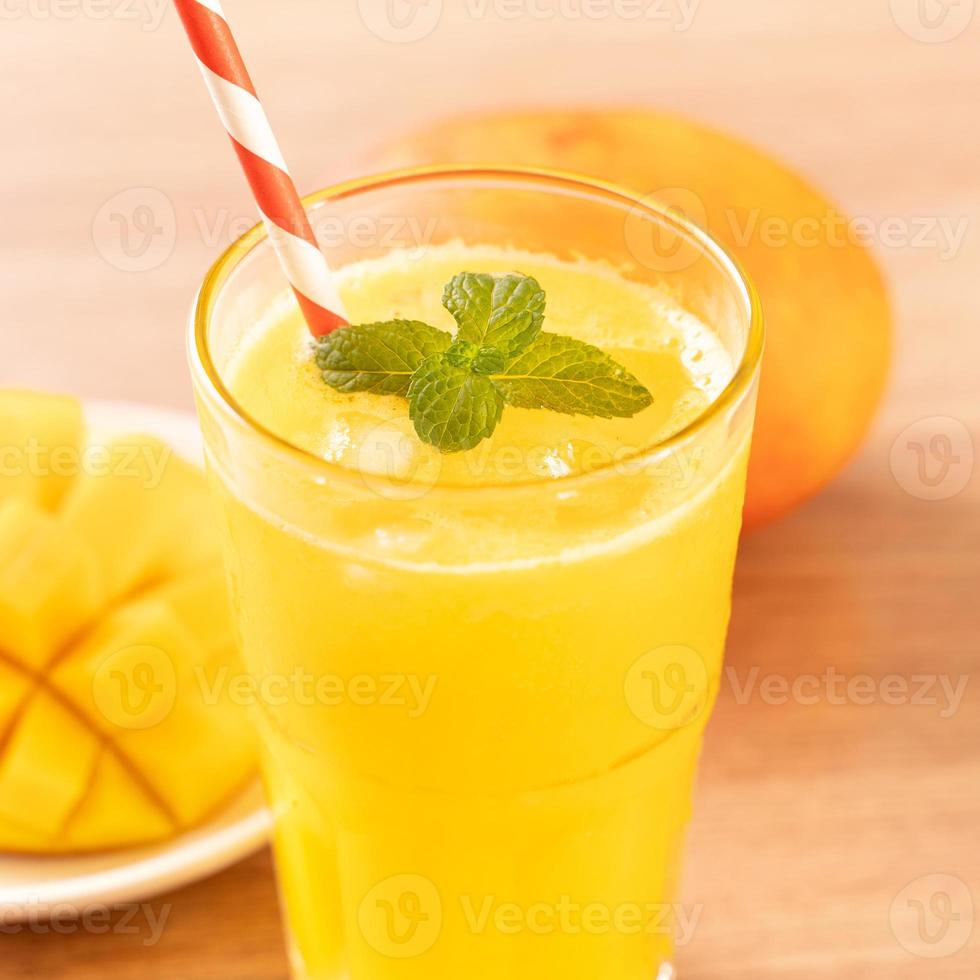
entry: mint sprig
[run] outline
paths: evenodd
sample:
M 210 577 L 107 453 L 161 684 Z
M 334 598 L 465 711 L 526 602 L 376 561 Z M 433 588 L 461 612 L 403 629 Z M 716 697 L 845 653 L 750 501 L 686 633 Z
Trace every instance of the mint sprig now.
M 465 451 L 492 435 L 506 405 L 606 418 L 631 417 L 653 403 L 652 394 L 632 375 L 600 349 L 574 338 L 542 332 L 546 295 L 535 278 L 516 274 L 500 276 L 463 272 L 446 285 L 442 301 L 458 324 L 456 337 L 418 320 L 395 320 L 341 328 L 319 339 L 315 360 L 327 385 L 346 393 L 362 391 L 407 397 L 410 417 L 420 439 L 446 453 Z

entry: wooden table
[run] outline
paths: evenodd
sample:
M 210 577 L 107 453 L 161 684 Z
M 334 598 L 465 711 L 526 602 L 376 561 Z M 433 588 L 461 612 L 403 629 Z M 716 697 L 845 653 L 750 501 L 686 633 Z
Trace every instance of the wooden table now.
M 980 905 L 980 680 L 980 474 L 949 500 L 924 501 L 909 470 L 892 471 L 890 453 L 898 435 L 917 419 L 938 433 L 949 416 L 980 433 L 980 235 L 980 131 L 977 127 L 980 15 L 967 25 L 975 0 L 963 0 L 931 29 L 914 17 L 914 0 L 702 2 L 688 31 L 679 0 L 649 5 L 673 20 L 585 19 L 582 4 L 566 0 L 564 18 L 507 21 L 452 0 L 435 30 L 419 44 L 389 44 L 369 32 L 351 4 L 230 0 L 227 4 L 299 182 L 307 190 L 350 172 L 365 149 L 384 135 L 454 108 L 528 102 L 643 103 L 669 107 L 744 134 L 775 151 L 822 184 L 851 212 L 879 221 L 890 216 L 964 221 L 967 236 L 954 256 L 938 242 L 880 249 L 898 309 L 898 358 L 887 403 L 860 458 L 826 493 L 789 519 L 745 542 L 737 579 L 729 680 L 708 738 L 685 886 L 686 903 L 702 908 L 695 940 L 678 954 L 683 980 L 852 977 L 963 980 L 980 976 L 980 926 L 958 950 L 974 915 L 963 889 Z M 254 212 L 203 94 L 172 10 L 158 2 L 10 0 L 0 38 L 0 126 L 4 136 L 0 279 L 4 309 L 0 343 L 0 383 L 42 384 L 97 395 L 189 407 L 182 334 L 186 308 L 206 266 Z M 263 854 L 215 878 L 153 902 L 155 914 L 169 914 L 160 942 L 149 946 L 146 919 L 105 935 L 0 935 L 0 978 L 280 980 L 286 973 L 269 857 Z M 923 689 L 919 674 L 967 686 L 957 711 L 940 688 Z M 804 684 L 787 702 L 768 675 Z M 922 902 L 929 945 L 916 937 L 915 902 Z M 857 686 L 841 705 L 833 692 L 850 680 Z M 964 457 L 947 478 L 955 482 L 970 462 Z

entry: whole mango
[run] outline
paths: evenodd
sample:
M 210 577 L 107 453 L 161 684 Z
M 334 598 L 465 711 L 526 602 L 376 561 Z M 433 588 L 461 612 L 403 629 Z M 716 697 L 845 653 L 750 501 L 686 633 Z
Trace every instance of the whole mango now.
M 890 307 L 882 278 L 858 227 L 800 177 L 762 151 L 684 118 L 645 111 L 538 111 L 453 118 L 382 148 L 369 162 L 377 169 L 451 163 L 522 165 L 561 169 L 619 184 L 642 196 L 653 195 L 707 229 L 737 256 L 759 289 L 766 317 L 767 341 L 745 514 L 748 528 L 784 514 L 814 494 L 839 472 L 863 439 L 882 394 L 890 357 Z M 520 215 L 499 214 L 498 220 L 522 220 Z

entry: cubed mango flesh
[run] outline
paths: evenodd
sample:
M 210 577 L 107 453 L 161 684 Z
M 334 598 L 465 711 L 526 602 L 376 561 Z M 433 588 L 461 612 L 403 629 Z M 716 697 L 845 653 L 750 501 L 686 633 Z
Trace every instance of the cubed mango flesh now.
M 56 508 L 79 470 L 79 454 L 83 428 L 82 410 L 78 400 L 69 396 L 16 389 L 0 389 L 0 501 L 18 497 L 36 503 L 49 511 Z
M 147 789 L 142 779 L 138 778 L 133 769 L 122 762 L 120 756 L 110 748 L 106 748 L 99 759 L 88 791 L 65 829 L 63 844 L 66 849 L 75 848 L 85 850 L 111 840 L 115 846 L 132 846 L 150 843 L 172 834 L 177 828 L 172 818 Z
M 29 499 L 14 497 L 0 503 L 0 651 L 12 657 L 31 670 L 40 670 L 50 662 L 62 648 L 104 605 L 105 597 L 97 556 L 91 546 Z
M 221 679 L 235 676 L 237 660 L 234 626 L 203 473 L 153 437 L 131 436 L 84 448 L 74 478 L 41 489 L 27 481 L 0 478 L 0 852 L 75 853 L 155 843 L 194 826 L 220 808 L 255 777 L 254 745 L 243 707 L 231 703 Z M 0 428 L 12 439 L 11 417 L 25 423 L 13 435 L 26 446 L 69 439 L 72 400 L 54 403 L 0 390 Z M 34 404 L 42 407 L 36 434 L 28 422 Z
M 243 707 L 230 703 L 217 672 L 233 664 L 233 642 L 227 595 L 219 570 L 211 570 L 155 589 L 108 616 L 52 674 L 52 682 L 141 773 L 180 826 L 190 826 L 207 816 L 217 798 L 225 798 L 245 783 L 253 768 L 253 745 L 245 727 Z
M 19 667 L 9 664 L 0 657 L 0 748 L 2 748 L 19 711 L 34 686 L 34 680 Z
M 50 675 L 51 684 L 87 718 L 91 726 L 106 738 L 113 739 L 128 731 L 149 729 L 163 721 L 171 711 L 180 686 L 193 676 L 193 666 L 202 663 L 205 657 L 203 646 L 182 624 L 166 603 L 158 600 L 143 600 L 117 608 L 93 628 L 67 656 L 54 666 Z
M 0 818 L 29 829 L 44 839 L 57 837 L 86 793 L 100 749 L 100 738 L 67 707 L 59 701 L 39 691 L 32 698 L 17 721 L 0 758 Z
M 62 524 L 97 551 L 108 595 L 115 600 L 149 581 L 161 560 L 168 514 L 176 510 L 176 503 L 166 498 L 168 483 L 164 478 L 167 467 L 175 457 L 173 449 L 158 440 L 145 436 L 125 436 L 114 440 L 97 453 L 90 447 L 88 466 L 67 494 L 59 515 Z
M 180 623 L 202 646 L 205 659 L 209 661 L 216 657 L 227 658 L 235 633 L 225 574 L 222 567 L 213 563 L 191 571 L 187 575 L 170 580 L 145 594 L 143 601 L 162 601 Z

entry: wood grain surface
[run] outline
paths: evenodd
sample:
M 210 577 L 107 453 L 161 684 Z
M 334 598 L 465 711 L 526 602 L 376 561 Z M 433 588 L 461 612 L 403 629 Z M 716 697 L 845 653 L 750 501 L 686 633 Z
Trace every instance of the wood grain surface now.
M 980 481 L 971 468 L 980 425 L 980 126 L 980 17 L 972 0 L 948 7 L 936 0 L 743 0 L 651 0 L 641 22 L 624 18 L 636 5 L 537 2 L 514 20 L 489 2 L 445 0 L 439 22 L 417 43 L 394 43 L 371 0 L 227 0 L 226 6 L 301 188 L 308 190 L 354 172 L 370 146 L 423 120 L 468 107 L 535 104 L 643 104 L 674 109 L 746 136 L 788 160 L 858 216 L 928 224 L 917 241 L 879 245 L 897 310 L 897 356 L 887 402 L 860 457 L 827 492 L 789 519 L 746 540 L 739 565 L 727 684 L 709 732 L 685 877 L 685 902 L 702 913 L 692 942 L 678 952 L 681 980 L 861 979 L 964 980 L 980 976 L 980 840 Z M 0 131 L 3 135 L 0 241 L 0 382 L 62 387 L 85 395 L 190 407 L 182 344 L 186 311 L 207 264 L 255 216 L 171 10 L 163 0 L 8 0 L 0 14 Z M 155 943 L 146 916 L 102 932 L 0 933 L 0 977 L 54 980 L 283 980 L 287 976 L 270 861 L 265 853 L 216 877 L 150 903 L 166 925 Z M 931 501 L 908 443 L 960 432 L 956 459 L 929 458 L 944 499 Z

